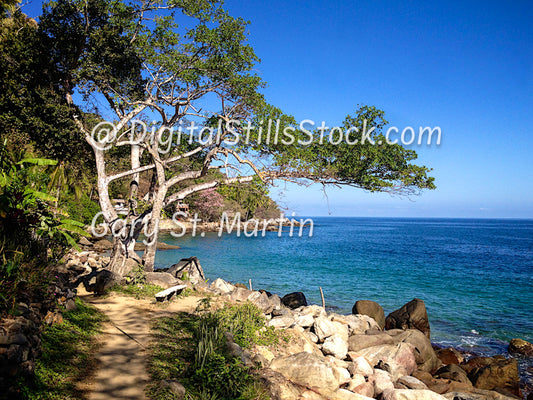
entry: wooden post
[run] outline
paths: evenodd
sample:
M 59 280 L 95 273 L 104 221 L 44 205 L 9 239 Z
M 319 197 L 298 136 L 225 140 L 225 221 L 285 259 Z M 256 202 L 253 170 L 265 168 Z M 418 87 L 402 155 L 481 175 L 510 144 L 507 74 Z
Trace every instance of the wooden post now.
M 252 281 L 253 280 L 249 279 L 249 290 L 252 291 L 253 290 L 252 287 Z
M 325 301 L 323 291 L 321 287 L 319 287 L 320 292 L 322 301 L 322 307 L 325 308 Z

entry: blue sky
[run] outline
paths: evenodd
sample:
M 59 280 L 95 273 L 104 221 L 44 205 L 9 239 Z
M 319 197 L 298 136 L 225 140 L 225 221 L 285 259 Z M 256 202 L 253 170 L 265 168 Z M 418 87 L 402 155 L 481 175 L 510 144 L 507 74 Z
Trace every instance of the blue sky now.
M 443 132 L 441 146 L 412 146 L 419 153 L 419 162 L 433 168 L 437 189 L 410 199 L 394 197 L 384 193 L 372 194 L 349 188 L 327 190 L 327 199 L 320 187 L 303 188 L 283 185 L 272 190 L 272 197 L 301 215 L 422 217 L 533 218 L 533 188 L 532 169 L 533 131 L 533 3 L 529 1 L 449 1 L 445 2 L 383 1 L 292 1 L 226 0 L 226 7 L 232 14 L 250 21 L 249 40 L 262 61 L 257 67 L 258 72 L 268 84 L 265 93 L 268 100 L 299 120 L 326 121 L 329 127 L 340 124 L 346 115 L 354 112 L 359 104 L 374 105 L 384 110 L 390 124 L 399 127 L 439 126 Z M 31 16 L 39 15 L 40 2 L 33 1 L 22 9 Z

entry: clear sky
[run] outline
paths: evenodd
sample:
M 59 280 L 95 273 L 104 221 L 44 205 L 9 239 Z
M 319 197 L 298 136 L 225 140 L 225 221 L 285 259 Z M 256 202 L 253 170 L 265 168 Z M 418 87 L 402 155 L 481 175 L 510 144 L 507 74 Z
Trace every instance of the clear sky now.
M 268 84 L 265 93 L 268 101 L 300 120 L 326 121 L 328 126 L 340 124 L 346 115 L 354 112 L 359 104 L 368 104 L 383 109 L 390 124 L 399 127 L 439 126 L 443 132 L 440 146 L 412 146 L 419 153 L 419 162 L 433 168 L 437 189 L 410 199 L 393 197 L 387 194 L 371 194 L 352 188 L 328 189 L 326 198 L 320 187 L 301 188 L 283 185 L 272 190 L 272 197 L 300 215 L 433 217 L 533 218 L 533 2 L 529 0 L 497 1 L 448 1 L 444 2 L 408 1 L 227 0 L 225 4 L 230 13 L 250 21 L 249 32 L 250 41 L 261 61 L 257 71 Z M 40 1 L 33 0 L 22 9 L 30 16 L 40 15 Z

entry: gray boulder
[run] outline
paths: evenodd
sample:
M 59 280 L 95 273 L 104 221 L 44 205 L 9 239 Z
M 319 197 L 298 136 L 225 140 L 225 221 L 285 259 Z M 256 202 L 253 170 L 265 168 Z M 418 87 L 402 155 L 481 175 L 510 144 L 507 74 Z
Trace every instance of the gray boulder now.
M 182 283 L 181 281 L 170 274 L 165 272 L 146 272 L 146 282 L 150 284 L 159 286 L 165 289 L 175 286 Z

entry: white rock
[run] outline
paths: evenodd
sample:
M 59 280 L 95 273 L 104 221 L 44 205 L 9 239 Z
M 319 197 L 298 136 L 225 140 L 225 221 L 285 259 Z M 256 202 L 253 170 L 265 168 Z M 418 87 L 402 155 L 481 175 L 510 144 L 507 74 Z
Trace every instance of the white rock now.
M 378 369 L 374 369 L 374 395 L 377 396 L 381 395 L 385 390 L 390 389 L 394 389 L 394 387 L 391 376 L 388 372 Z
M 210 284 L 210 289 L 219 294 L 224 294 L 232 292 L 235 288 L 235 286 L 225 281 L 220 278 L 218 278 Z
M 412 376 L 402 376 L 396 381 L 399 383 L 405 386 L 410 389 L 416 389 L 423 390 L 428 389 L 427 385 L 418 379 Z
M 384 391 L 382 396 L 383 400 L 446 400 L 445 397 L 430 390 L 423 390 L 401 389 L 389 389 Z
M 272 326 L 273 327 L 282 329 L 291 327 L 294 323 L 294 318 L 288 315 L 284 315 L 286 316 L 282 316 L 273 318 L 269 321 L 268 322 L 268 326 Z
M 336 366 L 333 366 L 332 368 L 334 375 L 338 381 L 338 386 L 341 386 L 350 382 L 351 381 L 351 377 L 349 372 L 347 369 Z
M 345 389 L 338 389 L 335 393 L 333 399 L 331 400 L 373 400 L 373 398 L 368 397 L 357 394 Z
M 373 375 L 374 371 L 372 367 L 368 362 L 365 357 L 361 356 L 357 356 L 359 357 L 352 358 L 352 362 L 349 366 L 348 369 L 354 376 L 359 374 L 368 377 Z
M 305 333 L 310 340 L 314 343 L 318 343 L 318 337 L 312 332 L 307 332 Z
M 335 326 L 336 332 L 339 335 L 347 342 L 348 341 L 349 333 L 349 329 L 348 325 L 342 323 L 337 321 L 332 321 L 334 326 Z
M 350 330 L 349 335 L 356 334 L 364 334 L 367 330 L 371 330 L 375 329 L 380 330 L 378 323 L 374 319 L 370 317 L 365 315 L 360 314 L 352 315 L 354 314 L 346 316 L 346 320 L 348 324 Z
M 328 337 L 333 336 L 336 332 L 336 328 L 332 321 L 327 318 L 328 317 L 320 316 L 315 319 L 314 324 L 314 328 L 315 332 L 319 339 L 319 341 L 322 341 Z
M 322 348 L 322 352 L 326 355 L 332 355 L 337 358 L 341 360 L 345 358 L 348 350 L 348 345 L 344 338 L 337 334 L 327 337 L 324 341 Z
M 397 345 L 387 345 L 368 347 L 357 352 L 369 361 L 370 365 L 375 366 L 379 363 L 386 364 L 389 372 L 391 373 L 394 381 L 396 381 L 400 376 L 411 375 L 417 368 L 417 366 L 414 354 L 414 347 L 408 343 L 400 343 Z
M 308 306 L 300 308 L 302 309 L 298 312 L 302 315 L 308 314 L 313 316 L 315 318 L 321 316 L 327 316 L 327 314 L 324 308 L 317 305 L 310 305 Z
M 314 323 L 314 318 L 312 314 L 302 314 L 304 315 L 299 315 L 296 319 L 296 324 L 304 328 L 311 327 Z
M 359 374 L 355 374 L 351 379 L 348 386 L 348 390 L 353 391 L 353 389 L 361 385 L 366 383 L 366 380 L 364 376 Z

